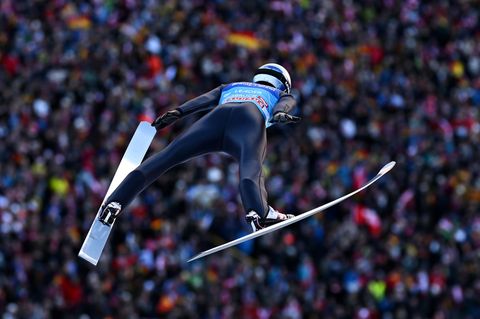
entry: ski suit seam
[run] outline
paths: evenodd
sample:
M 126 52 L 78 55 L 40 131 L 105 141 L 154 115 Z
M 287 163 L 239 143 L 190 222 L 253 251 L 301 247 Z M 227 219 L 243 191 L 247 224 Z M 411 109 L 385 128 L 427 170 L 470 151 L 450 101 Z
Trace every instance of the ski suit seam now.
M 266 210 L 263 214 L 265 219 L 268 213 L 268 203 L 266 198 L 264 199 L 262 195 L 261 183 L 261 179 L 263 174 L 263 161 L 261 161 L 260 164 L 260 173 L 258 179 L 258 186 L 259 184 L 258 190 L 262 204 L 266 202 L 267 202 L 267 205 Z M 262 159 L 266 158 L 265 157 L 266 151 L 266 145 L 264 145 L 262 153 Z M 264 209 L 265 210 L 265 206 Z

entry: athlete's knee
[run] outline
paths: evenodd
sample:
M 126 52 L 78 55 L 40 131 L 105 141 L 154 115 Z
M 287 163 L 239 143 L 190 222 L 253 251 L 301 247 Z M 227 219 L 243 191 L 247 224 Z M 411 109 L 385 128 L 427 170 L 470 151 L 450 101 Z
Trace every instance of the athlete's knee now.
M 259 187 L 258 182 L 258 178 L 256 179 L 251 177 L 247 177 L 245 176 L 240 178 L 240 188 L 244 190 L 251 189 L 256 189 Z
M 262 173 L 262 165 L 260 161 L 256 160 L 249 160 L 247 161 L 243 161 L 242 160 L 240 169 L 241 173 L 241 179 L 258 179 L 258 178 Z
M 146 180 L 146 175 L 141 170 L 137 168 L 128 174 L 125 180 L 131 187 L 138 188 L 143 188 L 145 184 Z
M 168 147 L 150 157 L 141 164 L 135 171 L 137 171 L 143 175 L 146 181 L 150 182 L 150 179 L 154 180 L 159 176 L 163 174 L 168 169 L 176 164 L 175 151 L 169 151 Z

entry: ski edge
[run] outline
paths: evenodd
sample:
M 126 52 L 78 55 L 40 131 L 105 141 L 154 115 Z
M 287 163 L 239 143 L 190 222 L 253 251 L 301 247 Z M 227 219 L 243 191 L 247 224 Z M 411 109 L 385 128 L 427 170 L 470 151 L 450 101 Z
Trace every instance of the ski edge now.
M 360 192 L 370 186 L 387 173 L 396 165 L 396 161 L 392 161 L 382 167 L 375 177 L 361 187 L 337 199 L 323 205 L 284 221 L 266 228 L 239 238 L 234 240 L 212 248 L 202 252 L 187 261 L 188 263 L 214 253 L 236 245 L 243 242 L 277 230 L 321 212 L 331 207 Z

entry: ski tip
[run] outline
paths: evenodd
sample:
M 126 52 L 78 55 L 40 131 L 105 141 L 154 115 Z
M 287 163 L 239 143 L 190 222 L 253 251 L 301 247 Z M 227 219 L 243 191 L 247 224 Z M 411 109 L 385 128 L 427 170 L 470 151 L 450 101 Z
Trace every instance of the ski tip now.
M 378 174 L 379 175 L 383 175 L 389 172 L 396 164 L 396 162 L 394 161 L 392 161 L 390 162 L 381 168 Z
M 194 257 L 188 260 L 187 263 L 189 263 L 198 259 L 204 256 L 201 254 L 199 254 Z

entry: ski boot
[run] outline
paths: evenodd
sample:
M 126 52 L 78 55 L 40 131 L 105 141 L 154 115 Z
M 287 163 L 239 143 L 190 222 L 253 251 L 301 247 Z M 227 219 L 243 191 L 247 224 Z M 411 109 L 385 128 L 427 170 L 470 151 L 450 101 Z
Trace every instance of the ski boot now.
M 258 213 L 252 210 L 247 213 L 246 218 L 247 223 L 249 223 L 252 228 L 253 232 L 254 232 L 272 225 L 294 217 L 294 215 L 290 214 L 284 214 L 277 211 L 270 206 L 269 205 L 269 210 L 265 218 L 261 218 Z
M 99 217 L 99 221 L 103 223 L 104 225 L 111 226 L 119 214 L 121 210 L 121 205 L 117 202 L 111 202 L 106 206 L 102 208 L 102 211 Z

